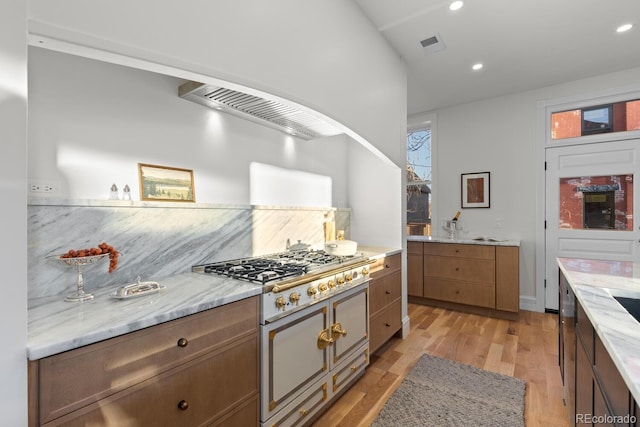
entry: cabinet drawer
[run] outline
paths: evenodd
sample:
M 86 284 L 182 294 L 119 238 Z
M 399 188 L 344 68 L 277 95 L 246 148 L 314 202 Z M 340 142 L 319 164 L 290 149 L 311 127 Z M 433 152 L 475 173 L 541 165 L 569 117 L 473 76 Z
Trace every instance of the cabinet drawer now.
M 334 393 L 338 392 L 343 388 L 359 374 L 364 371 L 369 362 L 369 347 L 365 345 L 349 360 L 344 363 L 333 371 L 332 380 L 332 392 Z
M 294 400 L 266 422 L 260 425 L 266 427 L 277 426 L 281 427 L 298 426 L 302 425 L 306 422 L 315 414 L 320 411 L 328 399 L 329 387 L 326 381 L 321 381 L 310 387 Z
M 456 281 L 437 278 L 429 278 L 425 277 L 424 296 L 427 298 L 464 304 L 490 308 L 495 308 L 495 286 L 479 283 Z
M 416 242 L 411 241 L 407 242 L 407 254 L 423 255 L 423 249 L 424 243 L 420 242 Z
M 495 261 L 474 259 L 464 259 L 452 257 L 430 256 L 424 256 L 424 268 L 425 282 L 427 277 L 432 277 L 446 279 L 484 283 L 495 285 Z
M 258 323 L 258 296 L 213 309 L 80 348 L 39 360 L 39 387 L 40 419 L 42 423 L 56 418 L 185 363 L 248 334 L 257 333 Z
M 370 322 L 370 340 L 369 345 L 372 353 L 374 352 L 395 334 L 402 326 L 401 301 L 398 300 L 376 315 L 371 317 Z
M 425 255 L 437 255 L 449 257 L 458 257 L 480 259 L 491 260 L 495 260 L 495 247 L 486 245 L 453 244 L 445 243 L 425 243 L 423 250 Z
M 610 406 L 613 415 L 622 416 L 631 414 L 631 399 L 629 391 L 625 382 L 599 337 L 596 334 L 595 341 L 595 370 L 606 401 Z
M 222 352 L 216 352 L 191 361 L 181 367 L 145 381 L 111 396 L 103 401 L 93 404 L 46 424 L 47 427 L 61 425 L 70 426 L 110 425 L 117 426 L 198 426 L 213 422 L 220 416 L 231 415 L 237 403 L 258 395 L 258 369 L 257 356 L 259 339 L 256 333 Z M 257 417 L 251 424 L 256 425 L 258 421 Z M 182 410 L 180 405 L 187 405 Z M 214 389 L 214 384 L 220 387 Z
M 590 364 L 594 364 L 594 329 L 581 304 L 576 304 L 576 323 L 577 321 L 576 329 L 576 333 L 583 345 Z
M 384 308 L 397 299 L 401 297 L 401 273 L 399 271 L 379 279 L 371 280 L 370 283 L 370 302 L 370 312 L 373 316 L 380 310 Z
M 379 258 L 374 260 L 374 261 L 370 266 L 370 276 L 373 280 L 373 278 L 381 277 L 387 274 L 390 274 L 396 271 L 400 271 L 401 267 L 401 254 L 395 254 L 395 255 Z

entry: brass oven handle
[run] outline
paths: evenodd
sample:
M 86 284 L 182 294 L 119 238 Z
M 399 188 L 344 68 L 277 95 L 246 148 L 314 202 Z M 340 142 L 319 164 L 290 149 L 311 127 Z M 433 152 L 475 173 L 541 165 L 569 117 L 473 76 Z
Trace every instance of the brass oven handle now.
M 347 331 L 342 327 L 341 323 L 337 322 L 338 323 L 333 324 L 331 328 L 332 334 L 333 339 L 335 340 L 339 338 L 340 336 L 344 336 L 343 337 L 347 335 Z
M 318 348 L 322 350 L 331 345 L 334 343 L 334 339 L 330 336 L 330 332 L 329 329 L 325 329 L 320 332 L 318 336 L 317 343 Z

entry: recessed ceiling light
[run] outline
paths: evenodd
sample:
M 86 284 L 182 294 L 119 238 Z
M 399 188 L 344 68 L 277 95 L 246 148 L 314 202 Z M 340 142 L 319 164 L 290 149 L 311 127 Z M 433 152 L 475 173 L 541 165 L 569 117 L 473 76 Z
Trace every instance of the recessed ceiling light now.
M 458 0 L 453 2 L 452 2 L 449 7 L 450 10 L 453 11 L 459 10 L 463 5 L 464 4 L 463 1 Z
M 477 63 L 473 65 L 472 68 L 475 71 L 477 71 L 483 68 L 483 64 L 481 63 Z
M 625 32 L 631 29 L 634 26 L 631 24 L 626 24 L 619 26 L 616 30 L 618 33 Z

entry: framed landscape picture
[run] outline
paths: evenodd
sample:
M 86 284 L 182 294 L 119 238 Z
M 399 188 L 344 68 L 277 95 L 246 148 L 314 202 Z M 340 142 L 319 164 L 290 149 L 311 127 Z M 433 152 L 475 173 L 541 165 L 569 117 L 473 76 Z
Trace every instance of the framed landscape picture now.
M 461 175 L 461 180 L 462 208 L 490 208 L 490 172 L 481 172 L 479 173 L 469 173 Z
M 140 200 L 145 201 L 164 201 L 187 202 L 195 202 L 195 198 L 193 174 L 192 170 L 163 166 L 139 163 L 140 196 Z

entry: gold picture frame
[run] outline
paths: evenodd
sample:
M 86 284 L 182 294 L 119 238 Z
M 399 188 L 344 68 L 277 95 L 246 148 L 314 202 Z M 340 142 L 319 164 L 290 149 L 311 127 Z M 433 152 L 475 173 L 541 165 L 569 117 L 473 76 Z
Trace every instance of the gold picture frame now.
M 183 202 L 195 202 L 195 194 L 193 172 L 192 170 L 150 164 L 138 163 L 140 191 L 140 201 L 160 201 Z
M 480 172 L 478 173 L 467 173 L 461 175 L 461 208 L 490 208 L 490 172 Z

